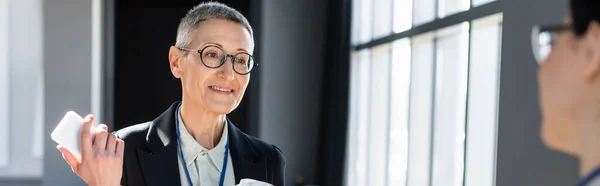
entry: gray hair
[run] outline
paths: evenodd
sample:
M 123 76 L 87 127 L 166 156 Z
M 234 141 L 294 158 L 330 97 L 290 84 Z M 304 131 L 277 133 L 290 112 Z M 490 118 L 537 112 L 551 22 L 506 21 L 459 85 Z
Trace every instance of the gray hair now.
M 198 23 L 210 19 L 220 19 L 232 21 L 243 25 L 249 32 L 251 37 L 253 37 L 253 31 L 248 21 L 241 13 L 234 9 L 224 4 L 215 2 L 206 2 L 198 5 L 194 7 L 189 11 L 181 21 L 178 27 L 177 33 L 176 42 L 175 46 L 182 48 L 187 47 L 191 42 Z

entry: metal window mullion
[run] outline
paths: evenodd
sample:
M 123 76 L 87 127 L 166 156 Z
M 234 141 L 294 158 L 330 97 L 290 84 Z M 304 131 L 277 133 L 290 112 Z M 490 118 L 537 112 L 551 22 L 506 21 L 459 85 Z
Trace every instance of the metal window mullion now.
M 467 76 L 466 91 L 465 98 L 466 96 L 465 103 L 465 113 L 464 118 L 465 116 L 464 125 L 464 139 L 463 144 L 464 142 L 463 151 L 463 181 L 462 186 L 466 186 L 466 173 L 467 165 L 466 167 L 467 159 L 467 152 L 468 130 L 469 100 L 470 75 L 471 59 L 471 46 L 473 26 L 472 25 L 473 21 L 470 21 L 469 24 L 468 35 L 469 33 L 467 44 L 467 72 L 466 70 Z
M 436 1 L 436 9 L 435 7 L 436 20 L 417 26 L 405 31 L 398 33 L 393 33 L 387 36 L 372 40 L 368 42 L 356 45 L 352 47 L 356 50 L 359 50 L 367 48 L 371 48 L 380 45 L 388 43 L 403 38 L 410 37 L 433 31 L 448 27 L 454 25 L 459 24 L 463 22 L 467 22 L 478 18 L 483 17 L 497 13 L 501 12 L 500 1 L 495 1 L 473 8 L 469 10 L 458 13 L 438 19 L 437 16 L 437 0 Z M 414 4 L 413 9 L 414 11 Z
M 438 39 L 435 35 L 432 41 L 432 52 L 433 58 L 432 67 L 433 65 L 432 74 L 432 82 L 431 87 L 432 85 L 431 98 L 431 109 L 430 116 L 431 114 L 430 137 L 430 144 L 429 149 L 430 147 L 429 156 L 429 186 L 433 186 L 433 166 L 434 168 L 433 162 L 434 146 L 435 132 L 434 134 L 435 128 L 435 113 L 436 89 L 435 89 L 437 81 L 437 43 Z
M 500 85 L 501 77 L 500 79 L 501 73 L 501 67 L 502 37 L 503 19 L 502 17 L 502 22 L 499 23 L 499 28 L 498 37 L 499 45 L 497 50 L 498 54 L 498 57 L 496 65 L 497 65 L 496 84 L 496 105 L 495 109 L 496 113 L 495 115 L 496 117 L 494 121 L 495 121 L 494 138 L 494 153 L 493 151 L 494 159 L 493 157 L 494 162 L 492 171 L 493 175 L 493 186 L 497 185 L 496 184 L 497 159 L 497 152 L 498 144 L 497 146 L 498 136 L 497 138 L 498 130 L 498 124 L 500 97 Z
M 371 112 L 369 112 L 372 108 L 372 104 L 370 104 L 370 103 L 372 99 L 372 93 L 371 89 L 372 83 L 371 81 L 373 80 L 372 75 L 373 66 L 372 61 L 373 52 L 372 49 L 369 49 L 368 56 L 369 61 L 368 62 L 369 67 L 368 68 L 368 74 L 367 78 L 368 78 L 367 82 L 369 83 L 369 89 L 367 92 L 367 108 L 368 106 L 367 112 L 368 112 L 366 120 L 368 124 L 371 120 L 372 116 Z M 370 141 L 370 137 L 371 126 L 373 125 L 366 125 L 366 144 L 367 146 L 365 154 L 366 163 L 367 175 L 365 181 L 367 183 L 369 183 L 370 177 L 368 173 L 369 171 L 370 173 L 370 167 L 368 166 L 370 162 L 370 153 L 369 153 L 371 149 Z
M 388 98 L 387 113 L 388 111 L 387 118 L 387 124 L 386 129 L 387 133 L 387 137 L 386 142 L 387 140 L 386 151 L 386 167 L 385 182 L 384 180 L 385 185 L 389 185 L 389 175 L 390 169 L 389 171 L 390 153 L 390 141 L 391 135 L 390 131 L 391 127 L 391 121 L 392 123 L 391 117 L 392 111 L 391 113 L 392 106 L 391 102 L 392 98 L 392 75 L 393 71 L 392 70 L 393 58 L 394 45 L 390 43 L 390 47 L 388 49 L 389 54 L 388 65 Z

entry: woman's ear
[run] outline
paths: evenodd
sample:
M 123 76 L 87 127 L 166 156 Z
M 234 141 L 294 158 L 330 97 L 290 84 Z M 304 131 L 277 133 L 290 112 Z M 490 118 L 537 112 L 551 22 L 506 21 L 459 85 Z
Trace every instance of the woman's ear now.
M 586 33 L 585 39 L 587 43 L 588 47 L 586 53 L 588 53 L 586 58 L 587 60 L 587 65 L 583 74 L 583 77 L 586 83 L 593 83 L 597 79 L 600 74 L 600 24 L 596 21 L 594 21 L 589 24 L 588 29 Z
M 178 48 L 174 46 L 171 46 L 169 51 L 169 55 L 168 57 L 170 65 L 170 68 L 172 73 L 175 78 L 181 78 L 182 74 L 181 63 L 180 65 L 182 55 L 182 51 Z

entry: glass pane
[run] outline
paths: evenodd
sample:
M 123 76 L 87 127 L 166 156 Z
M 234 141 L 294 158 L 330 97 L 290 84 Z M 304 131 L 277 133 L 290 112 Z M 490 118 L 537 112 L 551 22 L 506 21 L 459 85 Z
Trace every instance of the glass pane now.
M 394 3 L 394 29 L 393 29 L 395 33 L 397 33 L 410 29 L 412 26 L 412 15 L 413 13 L 412 8 L 412 4 L 413 0 L 395 0 Z
M 438 31 L 438 40 L 436 48 L 436 69 L 434 109 L 434 128 L 432 186 L 461 186 L 463 181 L 464 159 L 465 120 L 466 98 L 467 79 L 468 33 L 468 22 Z
M 353 11 L 352 16 L 352 42 L 354 46 L 358 44 L 367 42 L 371 40 L 371 32 L 372 28 L 371 15 L 372 17 L 371 10 L 371 4 L 372 4 L 371 0 L 352 0 L 352 6 Z
M 371 0 L 361 0 L 360 3 L 360 10 L 358 13 L 360 20 L 360 24 L 359 29 L 360 27 L 358 42 L 361 43 L 365 43 L 371 40 L 371 31 L 373 22 L 371 20 Z
M 355 66 L 359 69 L 357 73 L 359 73 L 357 82 L 358 92 L 357 106 L 358 110 L 356 121 L 357 121 L 357 130 L 356 134 L 357 136 L 356 143 L 357 147 L 356 154 L 356 164 L 354 168 L 356 179 L 356 185 L 367 185 L 368 162 L 367 155 L 369 150 L 368 143 L 369 117 L 369 94 L 371 66 L 370 58 L 371 54 L 369 50 L 364 50 L 359 53 L 359 63 Z
M 348 122 L 349 120 L 348 132 L 347 151 L 346 153 L 347 157 L 346 161 L 347 167 L 345 176 L 346 176 L 345 182 L 346 182 L 345 186 L 356 186 L 357 178 L 356 173 L 357 147 L 358 140 L 357 136 L 358 118 L 359 114 L 358 109 L 358 99 L 359 91 L 361 87 L 359 87 L 360 73 L 360 59 L 359 52 L 354 51 L 351 55 L 350 90 L 349 115 Z
M 469 9 L 470 5 L 470 1 L 468 0 L 438 0 L 438 17 L 442 18 L 456 13 L 464 11 Z
M 9 8 L 8 0 L 0 0 L 0 167 L 8 166 L 9 160 L 9 146 L 10 140 L 8 132 L 9 130 L 9 104 L 9 74 L 9 54 L 8 56 L 9 48 L 9 38 L 8 36 L 9 32 L 8 23 L 9 13 L 8 6 Z
M 389 146 L 388 181 L 388 185 L 393 185 L 398 186 L 405 185 L 406 181 L 408 141 L 408 130 L 407 126 L 408 118 L 410 82 L 411 52 L 410 39 L 401 39 L 393 43 L 391 71 L 391 95 L 390 126 L 389 130 L 390 142 Z
M 360 13 L 361 7 L 361 1 L 359 0 L 352 0 L 352 6 L 351 25 L 351 41 L 352 45 L 356 45 L 359 44 L 361 27 L 362 27 L 361 22 L 362 17 Z
M 365 185 L 385 185 L 386 179 L 388 148 L 388 143 L 389 139 L 387 134 L 389 129 L 389 111 L 390 105 L 389 101 L 390 89 L 390 77 L 391 51 L 390 46 L 387 44 L 373 48 L 372 57 L 372 62 L 370 88 L 368 88 L 370 92 L 369 99 L 370 97 L 370 111 L 368 146 L 368 184 Z
M 390 35 L 392 31 L 392 0 L 373 0 L 372 14 L 373 12 L 372 23 L 373 28 L 372 35 L 372 39 L 376 39 L 385 36 Z
M 371 31 L 373 30 L 372 25 L 372 15 L 371 10 L 372 4 L 371 0 L 353 0 L 352 28 L 352 43 L 355 45 L 362 43 L 365 43 L 371 40 L 372 36 Z
M 435 19 L 435 0 L 414 0 L 413 3 L 414 3 L 413 8 L 414 6 L 413 23 L 414 26 L 423 24 L 424 23 L 432 21 Z
M 473 21 L 472 27 L 471 44 L 471 55 L 469 83 L 467 133 L 465 186 L 493 185 L 494 181 L 496 138 L 498 103 L 499 60 L 500 42 L 501 34 L 500 36 L 502 14 L 498 14 L 483 18 Z
M 472 5 L 473 7 L 482 5 L 488 3 L 495 1 L 496 0 L 472 0 Z
M 408 167 L 407 186 L 425 186 L 430 185 L 430 169 L 431 147 L 432 109 L 433 87 L 434 46 L 432 33 L 412 38 L 412 60 L 410 84 L 410 109 L 409 116 Z

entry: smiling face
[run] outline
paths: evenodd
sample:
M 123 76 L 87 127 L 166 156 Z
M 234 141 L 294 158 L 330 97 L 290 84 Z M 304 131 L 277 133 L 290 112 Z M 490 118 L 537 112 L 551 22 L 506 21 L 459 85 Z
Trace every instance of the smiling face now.
M 242 99 L 248 84 L 251 74 L 241 75 L 235 72 L 232 65 L 231 57 L 228 57 L 223 65 L 217 68 L 210 68 L 205 66 L 201 60 L 201 54 L 197 52 L 208 46 L 221 48 L 225 53 L 234 55 L 241 52 L 252 54 L 254 47 L 254 43 L 249 31 L 241 24 L 231 21 L 220 19 L 208 19 L 198 23 L 191 42 L 186 48 L 190 50 L 183 51 L 173 46 L 170 50 L 169 58 L 172 73 L 177 78 L 181 79 L 184 100 L 189 100 L 192 104 L 212 112 L 219 114 L 228 114 L 238 106 Z M 215 57 L 215 52 L 210 53 L 204 52 L 204 58 Z

